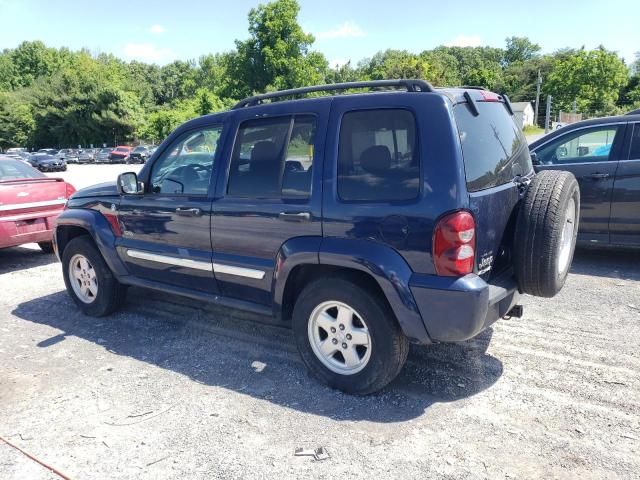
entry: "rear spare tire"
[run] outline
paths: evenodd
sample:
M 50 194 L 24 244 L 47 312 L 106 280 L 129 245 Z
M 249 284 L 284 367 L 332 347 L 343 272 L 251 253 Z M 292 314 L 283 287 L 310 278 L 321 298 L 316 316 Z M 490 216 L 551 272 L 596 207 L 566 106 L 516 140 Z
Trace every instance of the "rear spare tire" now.
M 578 184 L 573 174 L 565 171 L 544 170 L 535 176 L 529 186 L 521 205 L 517 220 L 514 242 L 514 266 L 520 292 L 542 297 L 553 297 L 560 291 L 566 280 L 573 257 L 578 229 L 580 206 L 580 194 Z

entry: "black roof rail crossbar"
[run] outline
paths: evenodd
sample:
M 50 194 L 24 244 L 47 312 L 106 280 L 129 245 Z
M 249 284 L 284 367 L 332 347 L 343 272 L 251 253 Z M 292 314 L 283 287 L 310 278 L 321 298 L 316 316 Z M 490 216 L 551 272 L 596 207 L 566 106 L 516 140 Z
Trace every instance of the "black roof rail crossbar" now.
M 485 87 L 481 86 L 476 86 L 462 85 L 455 88 L 465 89 L 482 90 L 489 90 Z
M 470 110 L 473 116 L 477 116 L 479 115 L 479 111 L 477 106 L 474 100 L 469 92 L 464 92 L 464 94 L 463 95 L 467 102 Z
M 314 92 L 331 91 L 366 88 L 391 87 L 404 87 L 409 92 L 433 92 L 434 88 L 431 84 L 423 80 L 417 79 L 401 79 L 397 80 L 382 80 L 370 81 L 350 82 L 311 86 L 273 92 L 257 95 L 243 99 L 232 108 L 237 109 L 244 107 L 257 105 L 268 99 L 300 95 Z
M 509 97 L 506 95 L 508 94 L 503 94 L 501 95 L 504 101 L 505 106 L 507 109 L 510 115 L 512 116 L 515 114 L 514 113 Z

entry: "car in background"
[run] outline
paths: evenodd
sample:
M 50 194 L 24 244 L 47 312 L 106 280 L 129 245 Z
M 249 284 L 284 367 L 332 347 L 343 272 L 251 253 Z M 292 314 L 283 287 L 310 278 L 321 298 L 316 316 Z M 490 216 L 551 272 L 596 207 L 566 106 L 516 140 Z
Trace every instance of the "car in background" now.
M 128 164 L 133 163 L 137 163 L 144 164 L 150 155 L 147 147 L 142 145 L 141 145 L 134 148 L 131 152 L 129 158 L 126 163 Z
M 64 159 L 68 165 L 72 163 L 75 164 L 79 163 L 78 158 L 78 150 L 74 149 L 69 149 L 69 150 L 66 154 Z
M 23 147 L 15 147 L 7 149 L 6 154 L 13 154 L 27 151 L 27 149 Z
M 118 146 L 110 153 L 109 158 L 112 163 L 123 163 L 128 160 L 133 149 L 129 146 Z
M 110 159 L 109 157 L 111 153 L 114 149 L 112 148 L 102 148 L 97 151 L 97 152 L 94 159 L 95 163 L 110 163 Z
M 73 153 L 74 151 L 73 149 L 67 148 L 63 148 L 58 151 L 55 155 L 57 158 L 65 160 L 68 162 L 68 155 Z
M 52 237 L 55 220 L 62 211 L 67 200 L 76 190 L 72 185 L 59 178 L 50 178 L 20 161 L 0 154 L 0 248 L 4 248 L 33 242 L 37 243 L 45 253 L 53 253 Z
M 65 160 L 59 159 L 53 155 L 45 153 L 36 153 L 30 157 L 29 162 L 32 167 L 36 168 L 41 171 L 66 171 L 67 167 Z
M 28 160 L 29 159 L 31 155 L 26 152 L 12 152 L 10 153 L 2 154 L 6 157 L 12 158 L 20 161 L 28 165 L 31 165 Z
M 572 172 L 580 184 L 581 200 L 578 241 L 590 245 L 615 245 L 640 247 L 640 113 L 633 115 L 624 115 L 586 120 L 570 124 L 534 142 L 529 146 L 535 171 L 562 170 Z
M 77 163 L 82 164 L 94 163 L 95 159 L 96 151 L 96 149 L 83 149 L 79 151 L 77 159 Z
M 57 149 L 49 148 L 41 148 L 43 149 L 39 149 L 36 153 L 40 153 L 47 154 L 55 156 L 58 152 L 58 150 Z

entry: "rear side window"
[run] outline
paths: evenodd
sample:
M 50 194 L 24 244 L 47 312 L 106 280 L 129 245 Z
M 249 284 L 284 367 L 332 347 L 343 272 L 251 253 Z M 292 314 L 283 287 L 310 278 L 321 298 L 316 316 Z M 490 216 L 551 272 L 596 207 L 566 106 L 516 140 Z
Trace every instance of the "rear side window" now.
M 390 201 L 398 201 L 414 199 L 418 196 L 420 187 L 420 164 L 416 144 L 416 125 L 414 116 L 410 111 L 401 109 L 380 109 L 349 112 L 344 115 L 341 126 L 338 159 L 338 169 L 337 188 L 340 199 L 347 201 L 367 201 L 371 202 Z
M 473 192 L 505 184 L 513 180 L 516 175 L 525 175 L 532 171 L 532 166 L 526 141 L 522 133 L 510 116 L 502 102 L 485 102 L 480 101 L 476 102 L 479 112 L 479 116 L 473 116 L 467 104 L 460 104 L 453 108 L 462 147 L 466 175 L 467 189 Z
M 629 159 L 640 159 L 640 123 L 634 124 L 633 134 Z

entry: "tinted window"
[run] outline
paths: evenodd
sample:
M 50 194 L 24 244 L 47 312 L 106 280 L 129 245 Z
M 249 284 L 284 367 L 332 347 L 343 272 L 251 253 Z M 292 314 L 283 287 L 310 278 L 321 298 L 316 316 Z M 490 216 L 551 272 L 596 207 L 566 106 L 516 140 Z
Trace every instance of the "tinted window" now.
M 640 159 L 640 123 L 636 123 L 634 126 L 631 148 L 629 159 Z
M 386 201 L 415 199 L 419 194 L 420 174 L 418 153 L 416 147 L 416 129 L 414 116 L 410 111 L 397 109 L 385 109 L 349 112 L 344 115 L 341 126 L 338 159 L 338 194 L 341 199 L 349 201 Z
M 617 126 L 601 126 L 592 128 L 579 130 L 565 134 L 545 145 L 536 151 L 537 159 L 541 164 L 565 164 L 608 161 L 610 157 L 611 151 L 617 132 Z
M 485 102 L 480 101 L 476 102 L 479 112 L 479 116 L 473 116 L 467 104 L 459 104 L 453 110 L 462 147 L 468 191 L 478 191 L 511 182 L 516 175 L 525 175 L 532 171 L 532 166 L 526 141 L 523 135 L 501 102 Z
M 0 160 L 0 181 L 5 180 L 25 178 L 41 178 L 47 176 L 20 161 L 10 160 Z
M 306 197 L 310 194 L 315 128 L 315 117 L 307 115 L 292 117 L 282 117 L 247 121 L 241 124 L 237 137 L 229 173 L 228 191 L 229 195 L 258 198 L 289 197 Z
M 154 164 L 151 179 L 151 188 L 153 193 L 178 194 L 206 195 L 214 166 L 215 155 L 221 133 L 223 127 L 211 127 L 211 128 L 189 132 L 184 134 L 173 143 Z

